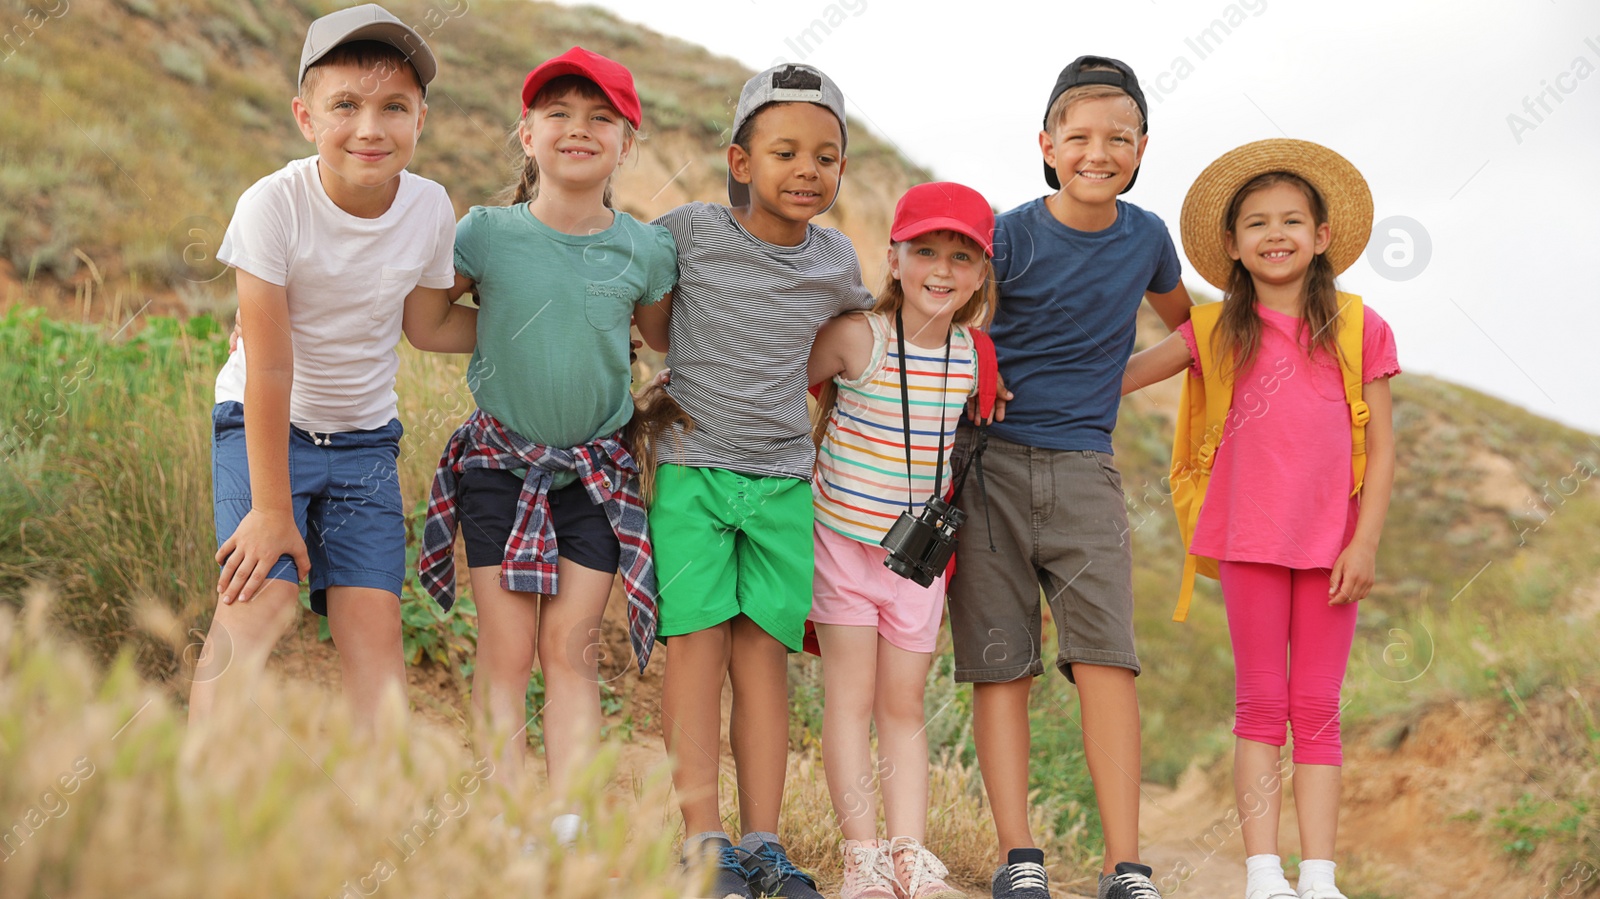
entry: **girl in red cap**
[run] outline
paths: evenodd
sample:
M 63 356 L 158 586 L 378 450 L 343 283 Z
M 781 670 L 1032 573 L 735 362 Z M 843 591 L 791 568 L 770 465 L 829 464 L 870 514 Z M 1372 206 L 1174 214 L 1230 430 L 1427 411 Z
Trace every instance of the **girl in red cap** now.
M 922 695 L 944 609 L 946 560 L 936 548 L 960 523 L 940 508 L 951 493 L 957 422 L 979 383 L 978 332 L 994 310 L 995 286 L 991 269 L 994 215 L 981 194 L 960 184 L 934 183 L 915 186 L 897 204 L 888 253 L 889 276 L 873 310 L 839 317 L 819 330 L 808 365 L 812 383 L 826 382 L 814 433 L 819 446 L 814 487 L 816 572 L 811 618 L 824 661 L 823 752 L 828 785 L 844 838 L 844 899 L 957 899 L 964 894 L 945 883 L 946 867 L 925 846 L 929 764 Z M 869 726 L 875 718 L 878 727 L 881 783 L 889 840 L 879 840 Z
M 454 536 L 459 522 L 480 622 L 472 697 L 497 745 L 500 778 L 516 792 L 526 748 L 525 698 L 536 657 L 544 678 L 543 741 L 551 788 L 562 795 L 598 745 L 601 727 L 597 663 L 602 616 L 619 570 L 627 593 L 631 636 L 641 669 L 655 641 L 657 590 L 637 467 L 621 434 L 633 413 L 629 322 L 665 331 L 667 317 L 657 304 L 677 280 L 676 249 L 669 232 L 611 208 L 611 178 L 633 147 L 642 112 L 631 74 L 622 65 L 579 47 L 534 68 L 522 87 L 523 114 L 515 130 L 525 161 L 504 206 L 473 208 L 458 224 L 454 253 L 458 276 L 479 300 L 477 343 L 466 377 L 479 407 L 451 439 L 436 472 L 419 563 L 423 584 L 443 606 L 454 600 Z M 570 845 L 581 828 L 575 812 L 551 822 L 555 840 Z

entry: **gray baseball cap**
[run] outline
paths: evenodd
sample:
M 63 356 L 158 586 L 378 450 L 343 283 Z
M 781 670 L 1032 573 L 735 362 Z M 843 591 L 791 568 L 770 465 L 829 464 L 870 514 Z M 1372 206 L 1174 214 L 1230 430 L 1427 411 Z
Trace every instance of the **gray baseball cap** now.
M 368 40 L 390 44 L 406 55 L 416 72 L 424 92 L 437 73 L 436 59 L 427 44 L 417 32 L 377 4 L 363 4 L 328 14 L 312 22 L 308 28 L 302 52 L 296 84 L 302 83 L 308 68 L 339 45 L 355 41 Z
M 801 64 L 780 64 L 757 74 L 745 83 L 737 106 L 731 134 L 736 135 L 747 120 L 767 104 L 783 102 L 810 102 L 827 108 L 839 120 L 841 132 L 841 152 L 845 151 L 848 135 L 843 95 L 831 79 L 816 68 Z M 749 186 L 736 181 L 730 172 L 727 183 L 729 198 L 733 206 L 743 206 L 749 202 Z

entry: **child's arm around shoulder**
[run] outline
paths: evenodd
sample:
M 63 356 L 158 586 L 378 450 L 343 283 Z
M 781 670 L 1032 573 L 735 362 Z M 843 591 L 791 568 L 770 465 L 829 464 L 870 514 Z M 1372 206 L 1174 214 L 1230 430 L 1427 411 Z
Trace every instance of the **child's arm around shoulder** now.
M 436 235 L 433 253 L 421 281 L 437 285 L 448 282 L 450 286 L 428 286 L 420 282 L 406 297 L 402 315 L 402 331 L 409 342 L 419 350 L 444 353 L 469 353 L 475 349 L 477 309 L 455 303 L 463 294 L 469 292 L 476 294 L 474 279 L 482 274 L 478 268 L 463 270 L 456 264 L 459 260 L 458 243 L 465 243 L 463 232 L 468 231 L 475 217 L 481 219 L 482 209 L 475 206 L 458 224 L 450 198 L 442 186 L 431 184 L 436 208 L 433 218 Z
M 635 307 L 633 321 L 645 343 L 653 350 L 663 353 L 667 352 L 670 346 L 670 319 L 672 294 L 670 290 L 654 303 Z
M 402 317 L 402 330 L 409 342 L 419 350 L 443 353 L 470 353 L 475 349 L 477 309 L 455 302 L 464 294 L 473 290 L 474 281 L 457 272 L 454 285 L 449 288 L 432 288 L 418 285 L 406 297 Z
M 241 270 L 237 274 L 240 325 L 252 335 L 246 365 L 244 414 L 246 447 L 251 487 L 251 508 L 232 535 L 222 545 L 214 558 L 222 567 L 217 587 L 222 602 L 248 601 L 263 584 L 279 557 L 286 554 L 293 558 L 301 578 L 308 576 L 310 568 L 306 546 L 295 521 L 288 465 L 290 399 L 294 374 L 294 350 L 289 323 L 287 289 Z
M 1125 367 L 1121 391 L 1125 395 L 1165 380 L 1189 367 L 1192 361 L 1189 348 L 1182 334 L 1175 331 L 1158 343 L 1133 355 Z
M 850 380 L 860 377 L 872 360 L 874 338 L 871 325 L 864 312 L 850 312 L 838 316 L 824 323 L 817 332 L 807 364 L 808 384 L 819 384 L 838 375 Z
M 1180 280 L 1175 288 L 1164 293 L 1146 293 L 1145 298 L 1161 318 L 1170 331 L 1174 331 L 1184 322 L 1188 320 L 1193 302 L 1183 283 Z
M 654 242 L 645 242 L 643 260 L 648 267 L 649 275 L 645 299 L 635 306 L 633 320 L 646 344 L 658 352 L 666 353 L 670 345 L 670 319 L 673 296 L 679 277 L 678 257 L 679 249 L 676 233 L 664 224 L 655 224 L 648 227 Z M 676 223 L 681 229 L 681 214 L 675 209 L 661 218 L 666 221 Z M 648 301 L 653 296 L 660 297 L 653 302 Z

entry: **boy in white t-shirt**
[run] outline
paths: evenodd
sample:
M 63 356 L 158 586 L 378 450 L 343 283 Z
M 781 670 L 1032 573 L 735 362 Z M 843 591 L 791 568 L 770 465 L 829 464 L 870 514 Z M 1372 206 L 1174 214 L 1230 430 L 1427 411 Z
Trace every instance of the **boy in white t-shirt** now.
M 476 312 L 452 302 L 461 293 L 453 266 L 454 210 L 442 186 L 405 171 L 423 126 L 426 86 L 438 69 L 433 55 L 417 33 L 379 6 L 368 4 L 326 15 L 308 26 L 292 110 L 302 133 L 318 151 L 260 180 L 243 194 L 217 255 L 237 270 L 240 322 L 249 344 L 234 351 L 217 379 L 213 426 L 214 502 L 219 564 L 218 603 L 190 694 L 190 721 L 204 722 L 225 683 L 249 690 L 272 648 L 297 615 L 299 579 L 309 576 L 313 609 L 326 616 L 341 657 L 344 689 L 359 721 L 370 725 L 385 690 L 405 685 L 398 597 L 405 573 L 405 527 L 397 474 L 399 425 L 394 387 L 400 334 L 425 351 L 470 352 L 475 342 Z

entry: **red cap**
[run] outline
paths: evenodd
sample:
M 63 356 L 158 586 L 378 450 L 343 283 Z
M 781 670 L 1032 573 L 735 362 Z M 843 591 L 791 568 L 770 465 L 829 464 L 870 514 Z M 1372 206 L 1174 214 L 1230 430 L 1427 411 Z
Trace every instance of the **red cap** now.
M 641 105 L 630 71 L 620 63 L 579 47 L 573 47 L 568 51 L 541 64 L 531 71 L 526 78 L 522 92 L 523 112 L 527 111 L 540 89 L 551 80 L 564 75 L 575 75 L 583 77 L 597 85 L 617 111 L 636 129 L 641 126 Z
M 897 203 L 890 236 L 892 241 L 899 242 L 936 230 L 949 230 L 966 236 L 977 242 L 989 257 L 993 255 L 994 215 L 989 204 L 977 190 L 952 182 L 931 182 L 912 187 Z

